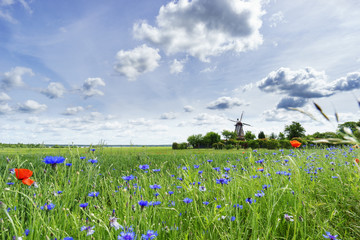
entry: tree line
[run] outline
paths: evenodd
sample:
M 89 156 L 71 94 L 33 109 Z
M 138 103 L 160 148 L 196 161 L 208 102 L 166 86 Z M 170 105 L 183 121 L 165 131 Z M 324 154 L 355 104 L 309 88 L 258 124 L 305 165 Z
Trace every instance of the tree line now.
M 346 122 L 342 124 L 339 124 L 336 132 L 316 132 L 310 135 L 306 135 L 305 128 L 300 123 L 293 121 L 290 125 L 286 125 L 283 132 L 279 132 L 278 134 L 272 133 L 267 135 L 262 131 L 259 132 L 256 139 L 255 134 L 247 130 L 244 136 L 245 140 L 238 140 L 236 132 L 227 130 L 222 131 L 221 135 L 215 132 L 209 132 L 204 135 L 200 134 L 191 135 L 187 138 L 187 142 L 179 143 L 174 142 L 172 145 L 173 149 L 200 148 L 230 149 L 233 148 L 267 148 L 271 149 L 282 148 L 292 148 L 288 140 L 296 139 L 305 145 L 317 139 L 322 139 L 333 138 L 342 139 L 346 128 L 350 129 L 356 138 L 360 139 L 360 120 L 357 122 Z M 221 137 L 222 134 L 223 140 Z

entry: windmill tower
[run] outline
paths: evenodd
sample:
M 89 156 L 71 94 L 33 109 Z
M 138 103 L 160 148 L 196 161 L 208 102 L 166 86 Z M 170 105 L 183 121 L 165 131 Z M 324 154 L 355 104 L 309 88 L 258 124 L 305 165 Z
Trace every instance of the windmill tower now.
M 244 134 L 243 125 L 250 126 L 252 126 L 246 123 L 243 123 L 242 121 L 243 113 L 245 112 L 242 112 L 240 119 L 241 120 L 237 119 L 236 121 L 228 119 L 236 123 L 235 126 L 235 131 L 237 135 L 237 139 L 240 140 L 245 140 Z

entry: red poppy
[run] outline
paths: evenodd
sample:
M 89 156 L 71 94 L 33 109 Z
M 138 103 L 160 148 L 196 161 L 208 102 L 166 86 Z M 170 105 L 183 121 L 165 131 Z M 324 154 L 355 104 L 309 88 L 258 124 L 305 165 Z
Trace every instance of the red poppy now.
M 359 163 L 359 159 L 357 157 L 355 160 L 358 165 Z
M 301 145 L 301 143 L 299 141 L 295 140 L 291 140 L 290 142 L 293 147 L 296 148 L 300 147 Z
M 263 167 L 259 167 L 258 169 L 257 167 L 257 170 L 263 172 L 264 170 L 264 168 Z
M 22 180 L 23 184 L 29 185 L 29 186 L 33 184 L 35 181 L 29 178 L 33 175 L 33 172 L 31 170 L 27 169 L 19 169 L 15 168 L 15 175 L 17 179 Z

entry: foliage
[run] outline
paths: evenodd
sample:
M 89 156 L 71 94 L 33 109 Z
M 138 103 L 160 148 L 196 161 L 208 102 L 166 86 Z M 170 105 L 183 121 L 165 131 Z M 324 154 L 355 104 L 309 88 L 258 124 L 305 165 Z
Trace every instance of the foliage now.
M 285 138 L 285 137 L 284 133 L 280 132 L 279 131 L 278 138 L 276 139 L 280 140 L 284 140 Z
M 203 143 L 203 138 L 202 134 L 198 134 L 196 135 L 192 135 L 187 138 L 188 143 L 194 148 L 200 148 Z
M 232 131 L 224 130 L 222 132 L 223 137 L 227 140 L 232 139 L 236 139 L 237 137 L 237 136 L 236 132 Z
M 264 132 L 262 131 L 260 131 L 258 135 L 258 139 L 265 139 L 265 137 L 266 137 Z
M 288 125 L 285 126 L 284 132 L 288 140 L 289 139 L 293 139 L 295 137 L 304 137 L 305 135 L 305 130 L 300 123 L 293 121 L 292 124 Z
M 275 133 L 273 132 L 272 132 L 269 138 L 272 139 L 276 139 L 277 137 Z
M 215 143 L 216 143 L 220 142 L 221 138 L 220 135 L 214 132 L 208 132 L 203 138 L 203 140 L 204 144 L 208 147 L 210 147 Z
M 250 141 L 248 140 L 253 140 L 257 137 L 250 131 L 246 131 L 245 135 L 244 136 L 245 140 Z

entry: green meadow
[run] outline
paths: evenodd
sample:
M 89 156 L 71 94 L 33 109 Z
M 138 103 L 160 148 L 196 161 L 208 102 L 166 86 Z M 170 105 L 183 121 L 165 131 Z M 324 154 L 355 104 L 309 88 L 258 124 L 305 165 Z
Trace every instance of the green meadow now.
M 359 157 L 360 150 L 349 147 L 281 149 L 275 150 L 256 149 L 224 150 L 201 149 L 173 150 L 168 147 L 138 147 L 118 148 L 96 147 L 92 152 L 90 148 L 0 149 L 0 239 L 169 239 L 327 239 L 360 239 L 360 171 L 355 159 Z M 32 170 L 34 175 L 29 178 L 36 181 L 38 188 L 27 186 L 10 173 L 13 168 L 23 168 Z M 46 156 L 63 156 L 65 161 L 54 166 L 43 162 Z M 144 236 L 150 230 L 154 231 L 154 235 Z M 79 206 L 86 203 L 86 207 Z

